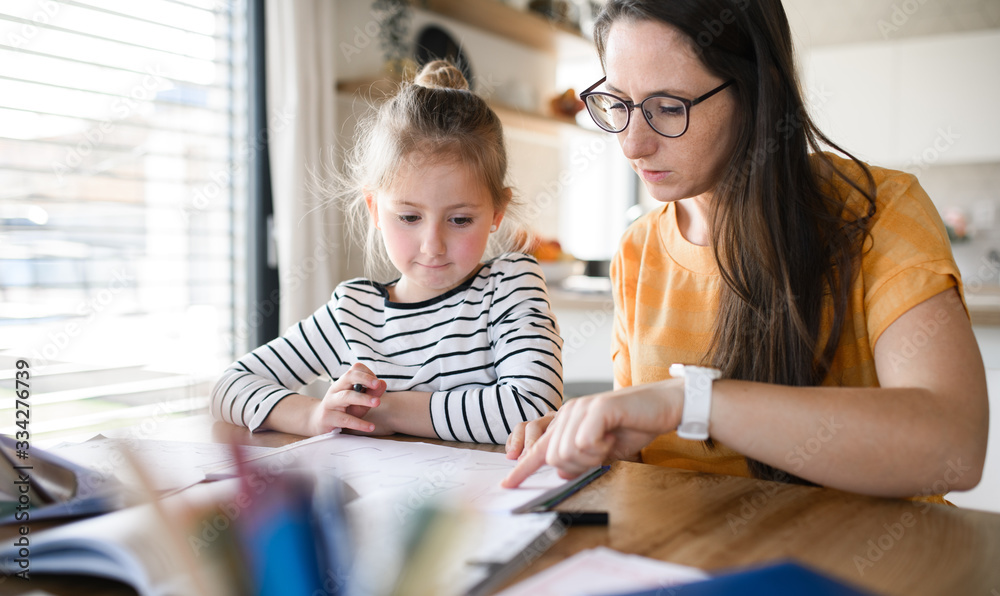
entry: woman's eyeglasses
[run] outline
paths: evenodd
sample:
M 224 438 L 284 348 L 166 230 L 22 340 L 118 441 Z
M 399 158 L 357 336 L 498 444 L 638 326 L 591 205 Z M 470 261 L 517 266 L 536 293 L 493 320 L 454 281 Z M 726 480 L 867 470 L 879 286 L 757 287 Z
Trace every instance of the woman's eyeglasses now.
M 638 107 L 651 128 L 660 135 L 671 138 L 679 137 L 685 133 L 689 124 L 689 114 L 692 107 L 706 100 L 735 82 L 729 80 L 698 98 L 691 100 L 666 94 L 655 94 L 648 97 L 638 104 L 606 92 L 592 91 L 606 81 L 605 76 L 596 83 L 580 94 L 594 122 L 603 130 L 613 133 L 621 133 L 628 127 L 633 109 Z

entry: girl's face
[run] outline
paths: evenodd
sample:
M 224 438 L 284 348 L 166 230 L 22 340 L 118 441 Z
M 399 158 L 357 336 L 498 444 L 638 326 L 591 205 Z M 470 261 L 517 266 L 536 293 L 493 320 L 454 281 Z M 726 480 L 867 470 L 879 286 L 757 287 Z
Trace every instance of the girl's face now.
M 492 226 L 499 226 L 504 214 L 494 210 L 492 198 L 488 190 L 465 164 L 455 161 L 437 163 L 406 161 L 391 187 L 366 196 L 369 210 L 382 236 L 390 260 L 401 273 L 401 279 L 389 290 L 392 301 L 410 303 L 430 299 L 458 286 L 477 272 L 487 245 Z
M 627 129 L 617 135 L 624 154 L 652 197 L 660 201 L 669 202 L 710 193 L 718 182 L 730 156 L 735 139 L 736 101 L 730 87 L 689 109 L 689 127 L 681 137 L 666 138 L 652 130 L 637 108 L 633 112 Z M 663 93 L 689 99 L 696 98 L 725 82 L 705 69 L 683 33 L 658 21 L 617 21 L 608 32 L 605 56 L 607 79 L 605 86 L 609 92 L 638 104 L 652 94 Z

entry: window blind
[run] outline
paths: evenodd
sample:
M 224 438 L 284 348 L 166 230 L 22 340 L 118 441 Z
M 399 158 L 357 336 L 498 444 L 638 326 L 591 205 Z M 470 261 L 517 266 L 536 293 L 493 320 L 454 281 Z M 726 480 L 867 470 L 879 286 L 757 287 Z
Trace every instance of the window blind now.
M 0 4 L 0 388 L 0 433 L 14 433 L 14 370 L 19 358 L 31 364 L 32 435 L 45 437 L 147 421 L 204 407 L 209 384 L 244 346 L 233 322 L 245 312 L 245 236 L 247 135 L 246 10 L 243 1 L 179 0 L 43 0 Z

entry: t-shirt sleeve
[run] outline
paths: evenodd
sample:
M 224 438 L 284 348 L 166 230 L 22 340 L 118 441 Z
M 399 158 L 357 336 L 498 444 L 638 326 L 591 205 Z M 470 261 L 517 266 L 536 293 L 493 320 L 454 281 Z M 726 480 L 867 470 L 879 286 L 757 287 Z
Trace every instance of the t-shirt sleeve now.
M 333 301 L 317 310 L 312 316 L 291 326 L 283 335 L 245 355 L 227 368 L 213 389 L 210 402 L 210 413 L 216 419 L 257 430 L 278 402 L 321 376 L 334 379 L 350 366 L 346 343 L 335 316 L 337 292 Z
M 510 254 L 502 257 L 503 275 L 498 278 L 489 313 L 489 329 L 496 380 L 493 384 L 453 391 L 432 392 L 430 407 L 431 422 L 438 436 L 445 440 L 503 444 L 514 427 L 521 422 L 535 419 L 560 407 L 563 393 L 561 353 L 562 343 L 555 317 L 551 309 L 541 269 L 531 256 Z
M 871 227 L 871 238 L 867 240 L 862 258 L 862 273 L 865 284 L 865 309 L 870 345 L 874 346 L 883 332 L 905 312 L 934 296 L 956 286 L 965 303 L 959 271 L 952 255 L 950 243 L 943 223 L 931 200 L 912 175 L 900 173 L 888 177 L 878 185 L 877 214 Z

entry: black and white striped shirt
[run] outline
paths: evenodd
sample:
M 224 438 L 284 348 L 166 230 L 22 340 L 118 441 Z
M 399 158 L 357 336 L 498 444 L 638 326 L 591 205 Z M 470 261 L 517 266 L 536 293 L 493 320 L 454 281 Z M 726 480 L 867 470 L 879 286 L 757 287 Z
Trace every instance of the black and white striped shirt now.
M 318 378 L 336 379 L 359 361 L 387 383 L 387 391 L 431 391 L 430 415 L 436 434 L 444 440 L 503 444 L 516 423 L 540 417 L 562 405 L 561 341 L 539 266 L 531 256 L 509 252 L 486 263 L 472 279 L 438 297 L 418 303 L 391 303 L 385 285 L 360 278 L 341 283 L 327 304 L 277 338 L 233 363 L 214 387 L 210 409 L 216 419 L 257 429 L 278 401 Z

